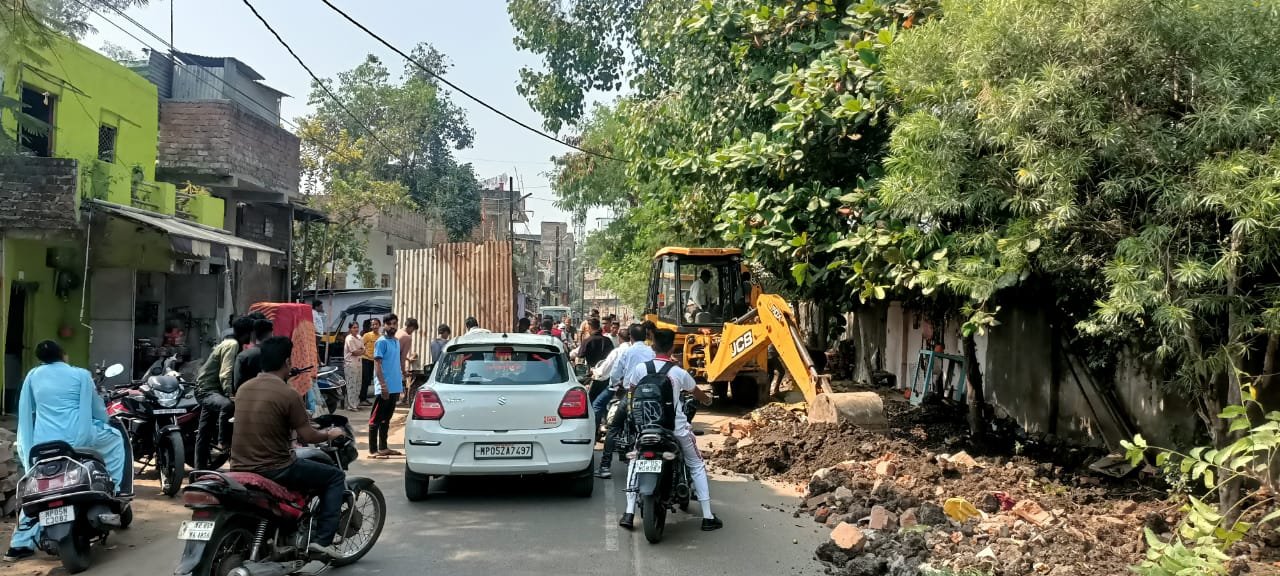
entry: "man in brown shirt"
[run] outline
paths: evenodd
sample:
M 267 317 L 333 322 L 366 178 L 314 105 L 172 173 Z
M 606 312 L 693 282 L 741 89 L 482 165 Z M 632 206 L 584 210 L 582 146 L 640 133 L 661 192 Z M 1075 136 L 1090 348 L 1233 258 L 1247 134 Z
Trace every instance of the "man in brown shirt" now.
M 297 460 L 292 451 L 292 438 L 295 433 L 299 441 L 311 444 L 336 439 L 344 433 L 339 429 L 317 430 L 312 426 L 302 399 L 286 382 L 291 366 L 292 341 L 286 337 L 270 337 L 259 344 L 260 374 L 242 385 L 237 392 L 237 411 L 230 458 L 232 471 L 256 473 L 300 493 L 321 496 L 316 516 L 316 526 L 308 549 L 315 554 L 332 558 L 340 555 L 332 547 L 345 487 L 345 474 L 340 468 L 306 460 Z

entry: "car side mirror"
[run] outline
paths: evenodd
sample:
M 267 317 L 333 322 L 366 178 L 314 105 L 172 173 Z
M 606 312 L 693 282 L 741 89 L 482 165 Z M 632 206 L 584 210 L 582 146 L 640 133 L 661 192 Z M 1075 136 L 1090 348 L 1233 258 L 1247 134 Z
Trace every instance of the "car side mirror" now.
M 108 367 L 104 372 L 104 376 L 107 378 L 112 378 L 118 376 L 124 372 L 124 368 L 122 364 L 117 363 Z

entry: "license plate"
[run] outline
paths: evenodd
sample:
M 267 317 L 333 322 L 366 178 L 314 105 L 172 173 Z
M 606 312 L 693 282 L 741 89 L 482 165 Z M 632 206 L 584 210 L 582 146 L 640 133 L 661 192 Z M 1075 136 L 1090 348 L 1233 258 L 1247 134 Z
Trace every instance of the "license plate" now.
M 636 460 L 635 463 L 637 473 L 661 473 L 663 466 L 663 460 Z
M 532 445 L 527 443 L 519 444 L 477 444 L 474 448 L 474 457 L 477 459 L 527 459 L 532 458 Z
M 74 506 L 66 506 L 43 511 L 39 512 L 39 521 L 42 526 L 51 526 L 71 522 L 74 520 Z
M 179 415 L 186 414 L 188 411 L 188 409 L 157 409 L 153 410 L 153 414 L 160 415 Z
M 215 522 L 211 521 L 184 521 L 180 526 L 178 537 L 181 540 L 206 541 L 211 539 L 215 526 Z

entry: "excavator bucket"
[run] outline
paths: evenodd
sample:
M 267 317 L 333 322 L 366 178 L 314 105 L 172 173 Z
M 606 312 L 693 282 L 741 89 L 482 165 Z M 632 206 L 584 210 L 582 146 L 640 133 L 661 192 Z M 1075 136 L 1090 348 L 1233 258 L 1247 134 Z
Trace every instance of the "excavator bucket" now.
M 817 374 L 812 360 L 803 344 L 793 312 L 785 300 L 775 294 L 759 294 L 755 299 L 755 309 L 735 321 L 725 324 L 720 345 L 707 367 L 708 381 L 731 381 L 743 367 L 762 356 L 769 345 L 774 347 L 792 379 L 803 393 L 809 406 L 809 417 L 812 422 L 837 424 L 848 423 L 871 430 L 886 430 L 887 423 L 881 398 L 873 392 L 832 393 L 825 375 Z

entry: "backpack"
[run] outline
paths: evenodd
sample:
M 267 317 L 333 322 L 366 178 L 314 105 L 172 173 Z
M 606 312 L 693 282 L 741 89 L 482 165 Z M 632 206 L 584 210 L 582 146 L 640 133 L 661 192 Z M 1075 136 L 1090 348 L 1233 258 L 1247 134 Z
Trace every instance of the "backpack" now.
M 631 415 L 637 430 L 642 430 L 648 427 L 659 426 L 668 430 L 674 430 L 676 417 L 673 385 L 668 376 L 669 370 L 674 366 L 674 362 L 666 362 L 661 369 L 657 369 L 655 361 L 651 360 L 644 363 L 647 373 L 636 385 L 632 392 Z

